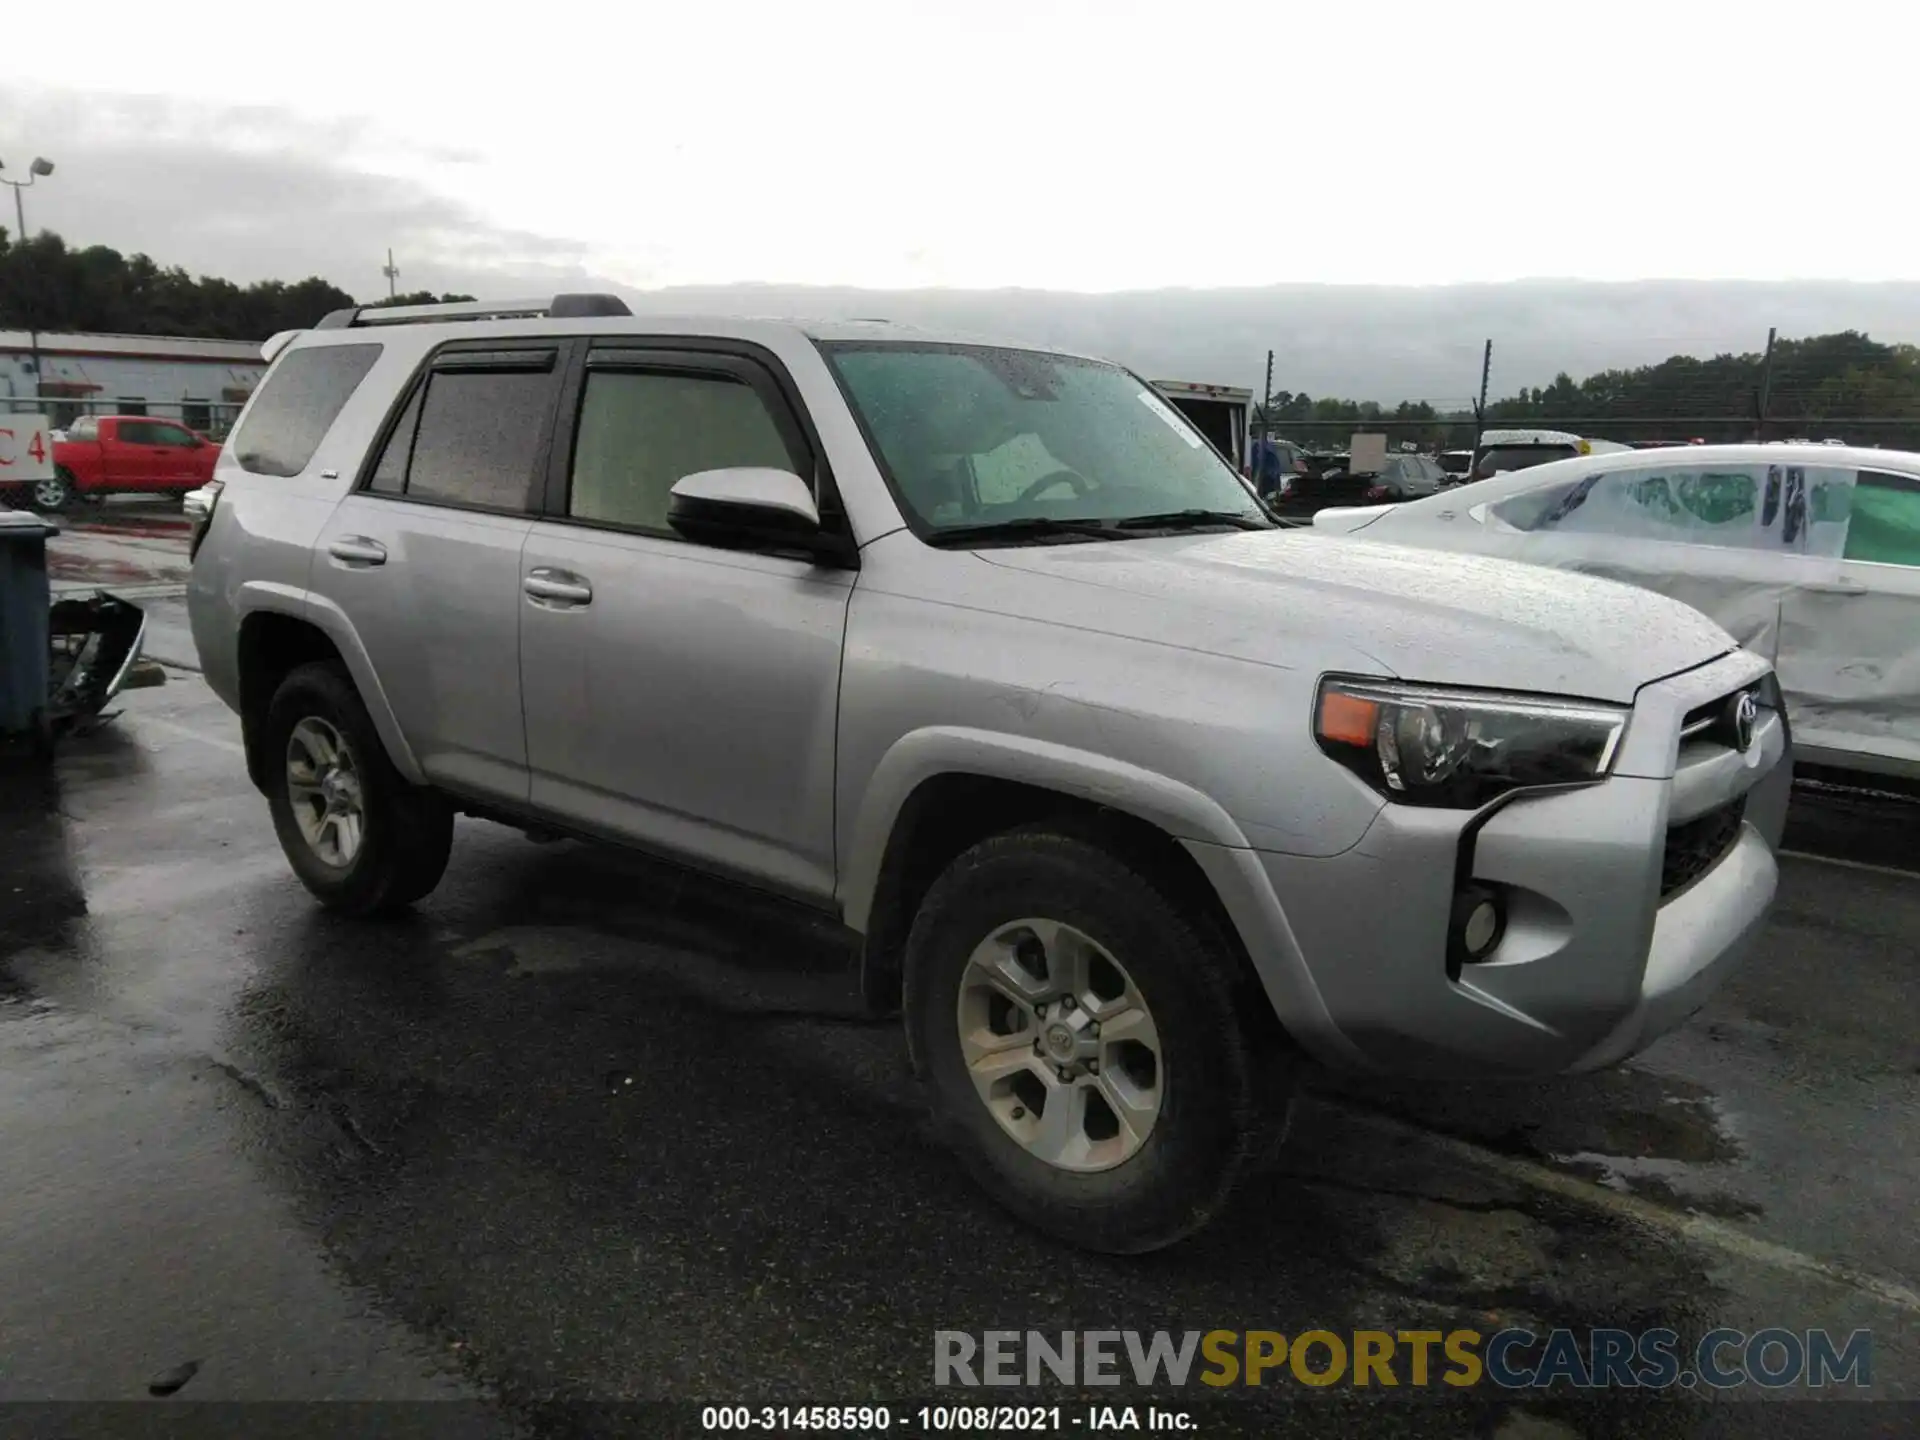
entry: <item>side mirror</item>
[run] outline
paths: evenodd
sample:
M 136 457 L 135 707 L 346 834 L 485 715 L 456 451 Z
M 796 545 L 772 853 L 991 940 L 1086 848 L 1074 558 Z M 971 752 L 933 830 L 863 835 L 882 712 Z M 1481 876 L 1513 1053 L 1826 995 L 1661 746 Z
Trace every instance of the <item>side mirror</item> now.
M 810 487 L 797 473 L 767 467 L 731 467 L 693 473 L 680 479 L 671 488 L 668 521 L 674 530 L 691 540 L 709 544 L 816 550 L 822 533 L 819 512 Z

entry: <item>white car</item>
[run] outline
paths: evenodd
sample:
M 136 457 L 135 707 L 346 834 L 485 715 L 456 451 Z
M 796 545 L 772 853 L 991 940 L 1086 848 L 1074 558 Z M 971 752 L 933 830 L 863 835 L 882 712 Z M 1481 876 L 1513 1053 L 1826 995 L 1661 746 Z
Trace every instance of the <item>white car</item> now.
M 1588 455 L 1510 472 L 1398 506 L 1322 510 L 1314 526 L 1380 541 L 1509 558 L 1631 582 L 1681 600 L 1710 615 L 1749 648 L 1773 659 L 1786 696 L 1797 755 L 1805 764 L 1920 778 L 1920 454 L 1804 443 L 1689 447 Z

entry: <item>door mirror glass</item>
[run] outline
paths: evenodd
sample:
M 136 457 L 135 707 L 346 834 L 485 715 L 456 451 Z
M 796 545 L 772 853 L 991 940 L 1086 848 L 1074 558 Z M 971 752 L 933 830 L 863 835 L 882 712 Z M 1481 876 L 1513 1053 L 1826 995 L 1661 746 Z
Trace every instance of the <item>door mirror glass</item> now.
M 819 531 L 820 515 L 810 486 L 796 473 L 771 467 L 731 467 L 697 472 L 683 477 L 672 486 L 668 521 L 674 529 L 692 539 L 715 539 L 730 535 L 742 540 L 781 537 L 801 540 Z

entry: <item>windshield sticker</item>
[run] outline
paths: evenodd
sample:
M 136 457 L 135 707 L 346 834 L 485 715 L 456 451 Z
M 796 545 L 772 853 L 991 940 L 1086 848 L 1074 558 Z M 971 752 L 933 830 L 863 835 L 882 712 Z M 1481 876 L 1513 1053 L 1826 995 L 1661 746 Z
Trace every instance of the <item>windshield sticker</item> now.
M 1190 448 L 1201 448 L 1203 441 L 1177 412 L 1158 396 L 1143 390 L 1138 397 L 1141 403 L 1168 425 Z

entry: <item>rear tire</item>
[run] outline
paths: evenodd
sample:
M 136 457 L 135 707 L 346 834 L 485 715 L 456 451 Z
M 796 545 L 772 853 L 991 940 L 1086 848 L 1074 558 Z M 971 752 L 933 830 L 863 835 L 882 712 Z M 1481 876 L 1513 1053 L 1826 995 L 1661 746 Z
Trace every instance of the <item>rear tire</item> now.
M 298 877 L 323 904 L 342 913 L 364 916 L 397 912 L 429 894 L 440 881 L 449 859 L 453 822 L 452 808 L 434 792 L 410 785 L 395 770 L 350 677 L 337 661 L 299 666 L 284 679 L 270 702 L 264 732 L 268 763 L 270 809 L 281 845 Z
M 69 508 L 73 502 L 76 494 L 74 478 L 70 472 L 63 468 L 57 468 L 53 477 L 36 482 L 31 487 L 32 506 L 35 510 L 59 513 Z
M 1225 1206 L 1238 1181 L 1266 1155 L 1291 1103 L 1292 1066 L 1267 1063 L 1279 1058 L 1273 1032 L 1251 1011 L 1239 957 L 1205 919 L 1183 911 L 1145 865 L 1128 862 L 1091 839 L 1042 824 L 990 838 L 962 854 L 930 888 L 906 946 L 903 1008 L 913 1057 L 926 1089 L 935 1129 L 979 1185 L 1026 1222 L 1073 1245 L 1114 1254 L 1162 1248 L 1202 1228 Z M 1057 1127 L 1046 1120 L 1053 1106 L 1082 1088 L 1097 1094 L 1068 1100 Z M 1050 979 L 1029 988 L 1043 968 Z

